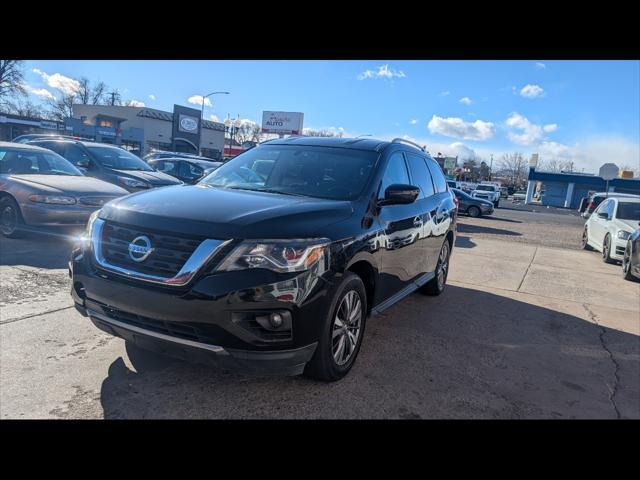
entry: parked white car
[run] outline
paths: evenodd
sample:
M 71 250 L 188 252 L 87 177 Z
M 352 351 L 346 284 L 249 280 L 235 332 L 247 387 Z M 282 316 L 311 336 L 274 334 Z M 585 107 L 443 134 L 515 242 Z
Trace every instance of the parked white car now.
M 491 201 L 497 209 L 499 205 L 500 197 L 500 189 L 497 185 L 493 184 L 481 184 L 476 186 L 475 190 L 471 191 L 471 196 L 475 198 Z
M 627 197 L 612 197 L 603 201 L 585 223 L 582 240 L 582 248 L 587 249 L 593 249 L 602 252 L 603 261 L 609 263 L 623 260 L 627 241 L 634 231 L 640 224 L 640 199 Z

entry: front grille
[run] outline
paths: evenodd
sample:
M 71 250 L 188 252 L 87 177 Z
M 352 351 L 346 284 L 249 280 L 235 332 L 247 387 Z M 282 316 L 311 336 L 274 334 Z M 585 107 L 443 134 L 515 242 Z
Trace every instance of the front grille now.
M 116 196 L 85 196 L 78 199 L 78 203 L 88 206 L 92 206 L 101 207 L 108 202 L 116 198 Z
M 625 247 L 616 246 L 616 248 L 615 250 L 617 255 L 624 255 L 625 253 Z
M 109 264 L 140 273 L 168 278 L 174 277 L 180 270 L 203 239 L 163 234 L 156 232 L 109 222 L 105 222 L 102 233 L 101 244 L 101 251 L 104 258 Z M 149 238 L 151 246 L 155 250 L 144 261 L 136 262 L 129 255 L 129 243 L 139 236 L 145 236 Z

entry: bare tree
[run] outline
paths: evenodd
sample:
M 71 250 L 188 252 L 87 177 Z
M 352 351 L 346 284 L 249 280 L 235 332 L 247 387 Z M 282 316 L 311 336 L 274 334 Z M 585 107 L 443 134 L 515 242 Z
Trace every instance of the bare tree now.
M 47 117 L 42 107 L 33 103 L 27 99 L 23 98 L 18 98 L 16 99 L 7 101 L 2 108 L 8 113 L 25 117 L 40 118 Z
M 84 77 L 79 80 L 79 88 L 70 93 L 61 92 L 58 97 L 47 100 L 50 116 L 58 120 L 64 120 L 65 117 L 73 117 L 73 104 L 84 104 L 93 105 L 110 104 L 105 93 L 107 86 L 103 82 L 99 82 L 92 86 L 87 78 Z
M 504 154 L 499 163 L 500 168 L 506 175 L 512 185 L 519 185 L 527 178 L 528 172 L 528 163 L 525 159 L 522 153 L 517 152 L 510 154 Z
M 559 173 L 563 171 L 573 171 L 573 162 L 569 160 L 562 160 L 557 158 L 553 158 L 543 161 L 539 162 L 537 170 L 542 170 L 552 172 Z
M 246 142 L 260 142 L 261 134 L 261 127 L 257 123 L 251 122 L 243 122 L 240 126 L 236 128 L 234 135 L 234 139 L 241 145 Z
M 82 77 L 79 81 L 80 86 L 76 93 L 76 103 L 83 104 L 94 105 L 105 104 L 105 98 L 104 98 L 107 87 L 105 83 L 101 81 L 92 86 L 86 77 Z
M 24 85 L 23 61 L 19 60 L 0 60 L 0 106 L 4 105 L 13 97 L 26 94 L 26 89 Z
M 49 99 L 46 101 L 49 111 L 49 115 L 54 119 L 62 121 L 67 117 L 73 117 L 73 104 L 77 103 L 75 94 L 69 94 L 61 93 L 59 97 Z
M 334 132 L 327 130 L 316 130 L 306 129 L 302 132 L 305 136 L 320 137 L 337 137 L 341 138 L 344 134 L 341 132 Z

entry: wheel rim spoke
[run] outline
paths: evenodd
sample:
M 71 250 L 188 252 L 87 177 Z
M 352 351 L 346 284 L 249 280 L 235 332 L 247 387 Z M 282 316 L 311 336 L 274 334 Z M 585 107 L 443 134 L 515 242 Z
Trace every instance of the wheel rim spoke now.
M 332 333 L 332 351 L 335 362 L 339 365 L 344 365 L 351 357 L 356 348 L 357 343 L 359 336 L 360 326 L 362 318 L 362 303 L 358 292 L 351 290 L 343 297 L 335 315 Z

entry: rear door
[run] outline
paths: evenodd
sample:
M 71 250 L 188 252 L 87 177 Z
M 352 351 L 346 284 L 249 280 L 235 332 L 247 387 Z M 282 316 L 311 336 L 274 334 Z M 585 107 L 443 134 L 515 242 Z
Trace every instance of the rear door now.
M 610 198 L 601 203 L 594 211 L 590 218 L 589 233 L 590 241 L 599 248 L 602 247 L 606 229 L 607 220 L 599 217 L 599 214 L 608 212 L 612 202 Z
M 429 157 L 426 160 L 432 177 L 435 193 L 430 214 L 433 220 L 434 227 L 433 228 L 433 248 L 436 249 L 434 255 L 428 256 L 431 262 L 428 266 L 430 272 L 435 270 L 441 246 L 444 241 L 445 237 L 455 218 L 455 204 L 448 189 L 445 176 L 441 168 L 436 161 Z

